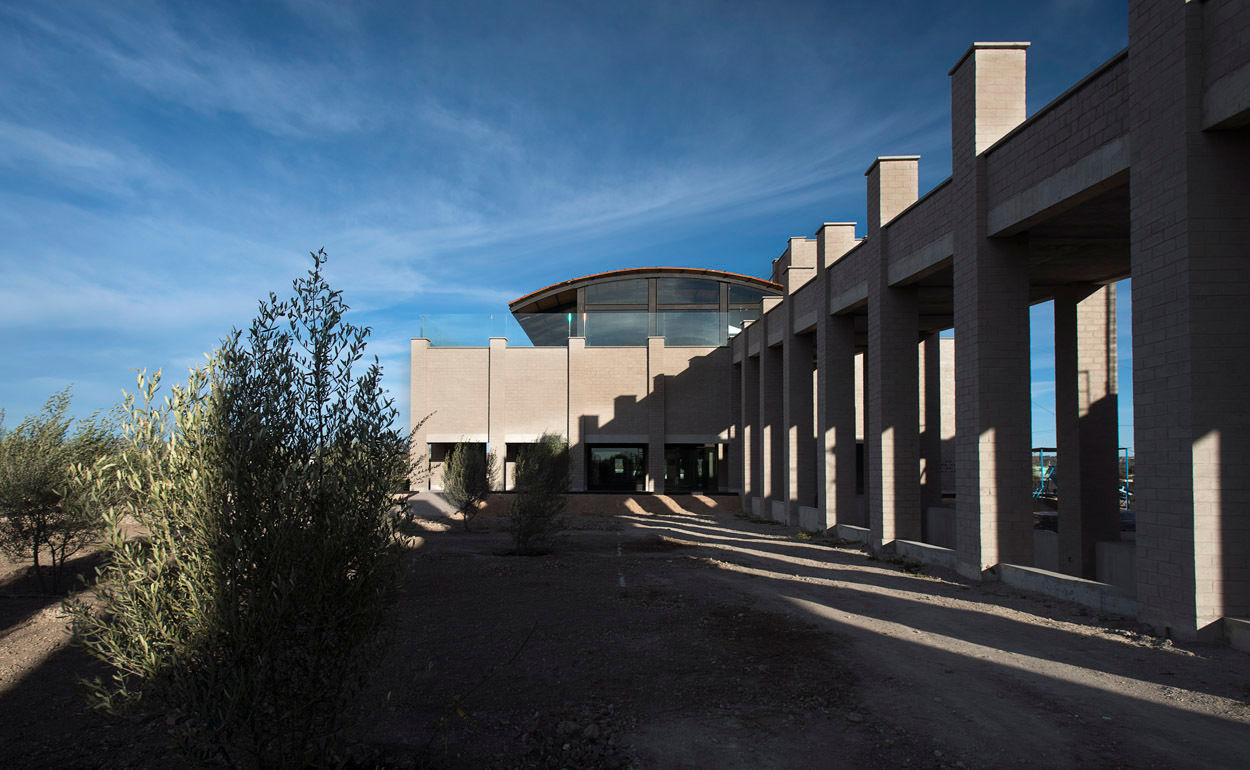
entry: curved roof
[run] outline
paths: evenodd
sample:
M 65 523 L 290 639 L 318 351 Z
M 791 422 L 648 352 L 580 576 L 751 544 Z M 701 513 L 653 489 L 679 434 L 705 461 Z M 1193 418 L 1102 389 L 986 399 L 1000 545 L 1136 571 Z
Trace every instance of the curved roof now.
M 577 289 L 591 284 L 633 278 L 668 277 L 698 277 L 747 286 L 779 294 L 785 292 L 782 285 L 761 278 L 712 269 L 681 267 L 641 267 L 609 271 L 567 280 L 530 293 L 510 302 L 509 309 L 513 312 L 536 312 L 568 302 L 567 292 L 573 292 Z

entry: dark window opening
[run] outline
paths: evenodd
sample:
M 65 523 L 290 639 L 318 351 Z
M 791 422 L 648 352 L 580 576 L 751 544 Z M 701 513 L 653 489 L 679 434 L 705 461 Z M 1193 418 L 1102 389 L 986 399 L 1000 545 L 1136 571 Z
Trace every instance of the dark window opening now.
M 627 279 L 623 280 L 593 283 L 586 286 L 586 303 L 591 304 L 612 304 L 617 305 L 640 304 L 644 306 L 648 304 L 648 279 Z
M 719 492 L 718 471 L 718 446 L 714 444 L 670 444 L 665 446 L 665 492 Z
M 433 442 L 428 445 L 429 449 L 428 458 L 430 473 L 429 488 L 436 491 L 444 490 L 443 475 L 443 468 L 457 447 L 457 443 L 445 442 Z M 488 448 L 486 443 L 478 442 L 469 442 L 464 445 L 467 451 L 476 452 L 485 457 Z
M 646 491 L 646 448 L 644 444 L 630 446 L 587 446 L 588 489 L 592 491 Z
M 856 478 L 856 494 L 864 494 L 865 488 L 865 468 L 864 445 L 864 441 L 857 441 L 856 446 L 856 466 L 855 470 Z
M 530 313 L 516 313 L 514 317 L 534 346 L 565 346 L 569 337 L 578 334 L 576 306 L 571 305 L 550 310 Z
M 718 305 L 720 296 L 720 285 L 718 281 L 700 278 L 658 278 L 657 283 L 657 300 L 659 304 L 701 304 Z
M 734 284 L 730 284 L 729 291 L 729 302 L 732 304 L 755 304 L 760 302 L 764 296 L 773 296 L 774 292 L 767 292 L 763 290 Z

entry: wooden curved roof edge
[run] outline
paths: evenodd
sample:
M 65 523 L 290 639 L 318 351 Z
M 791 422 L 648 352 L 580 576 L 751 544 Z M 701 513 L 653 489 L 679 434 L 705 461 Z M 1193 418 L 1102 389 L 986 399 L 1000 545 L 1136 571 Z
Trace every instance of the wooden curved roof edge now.
M 635 267 L 603 272 L 575 278 L 550 285 L 509 302 L 509 311 L 516 312 L 521 308 L 554 293 L 599 282 L 654 275 L 665 276 L 699 276 L 730 281 L 784 294 L 784 287 L 780 284 L 753 276 L 706 268 L 678 267 Z

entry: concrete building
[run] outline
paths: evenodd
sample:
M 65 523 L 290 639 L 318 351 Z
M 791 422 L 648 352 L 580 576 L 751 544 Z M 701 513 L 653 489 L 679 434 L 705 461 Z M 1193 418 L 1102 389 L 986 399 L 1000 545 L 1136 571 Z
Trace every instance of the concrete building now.
M 728 341 L 761 312 L 761 299 L 781 294 L 782 287 L 770 281 L 718 271 L 686 268 L 625 269 L 567 281 L 526 295 L 510 303 L 509 307 L 534 346 L 510 347 L 505 338 L 492 338 L 487 348 L 440 348 L 423 339 L 412 340 L 412 413 L 433 413 L 417 436 L 416 446 L 430 451 L 430 487 L 440 488 L 439 464 L 456 441 L 479 442 L 505 458 L 504 490 L 511 489 L 512 465 L 519 447 L 548 432 L 566 436 L 572 447 L 572 491 L 653 492 L 738 492 L 741 460 L 732 450 L 738 393 Z
M 1162 631 L 1181 637 L 1243 638 L 1250 617 L 1250 4 L 1235 0 L 1131 0 L 1128 47 L 1030 117 L 1025 113 L 1027 43 L 975 43 L 951 68 L 952 177 L 920 196 L 917 156 L 882 155 L 868 166 L 866 238 L 856 239 L 853 223 L 828 223 L 813 238 L 791 238 L 768 282 L 706 271 L 703 279 L 717 284 L 715 326 L 702 326 L 702 337 L 666 337 L 659 282 L 681 277 L 674 270 L 605 274 L 550 287 L 513 303 L 518 318 L 532 305 L 563 319 L 561 347 L 509 348 L 502 338 L 476 350 L 431 349 L 427 340 L 413 340 L 413 414 L 438 410 L 417 442 L 437 448 L 465 437 L 495 446 L 562 432 L 574 447 L 573 490 L 602 487 L 601 462 L 642 492 L 677 488 L 739 493 L 744 508 L 809 528 L 836 527 L 874 548 L 952 567 L 972 579 L 1001 579 L 1133 614 Z M 1056 431 L 1063 470 L 1058 533 L 1046 558 L 1032 516 L 1029 306 L 1053 299 L 1055 313 Z M 1120 542 L 1114 282 L 1131 277 L 1136 466 L 1136 542 Z M 627 324 L 636 337 L 624 348 L 594 343 L 595 288 L 645 278 L 616 312 L 643 314 Z M 685 450 L 715 469 L 696 471 L 703 487 L 668 469 Z M 733 286 L 759 291 L 754 311 L 732 305 Z M 534 340 L 561 322 L 541 318 L 524 327 Z M 642 448 L 644 452 L 595 454 L 594 448 Z M 712 311 L 712 295 L 688 304 Z

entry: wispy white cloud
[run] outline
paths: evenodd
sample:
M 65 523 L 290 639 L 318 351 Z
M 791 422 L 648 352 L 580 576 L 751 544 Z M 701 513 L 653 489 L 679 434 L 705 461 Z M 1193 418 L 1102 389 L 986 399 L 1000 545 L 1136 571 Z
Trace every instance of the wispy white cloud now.
M 324 0 L 224 7 L 121 0 L 115 3 L 0 4 L 0 63 L 12 75 L 0 80 L 0 170 L 13 180 L 0 187 L 0 326 L 5 333 L 36 328 L 124 335 L 153 322 L 170 332 L 158 353 L 124 356 L 191 364 L 202 346 L 251 315 L 257 296 L 282 290 L 308 266 L 306 251 L 324 245 L 331 254 L 329 275 L 359 317 L 377 326 L 374 342 L 397 398 L 406 400 L 408 318 L 445 307 L 494 310 L 540 281 L 635 264 L 707 264 L 759 274 L 791 235 L 809 234 L 822 219 L 863 219 L 863 170 L 876 154 L 920 153 L 924 181 L 950 156 L 945 67 L 960 52 L 971 8 L 958 19 L 920 7 L 918 17 L 939 22 L 898 26 L 907 48 L 883 61 L 863 42 L 894 21 L 847 10 L 798 23 L 762 9 L 722 13 L 708 4 L 647 9 L 624 21 L 592 9 L 496 11 L 494 29 L 483 28 L 479 12 L 351 5 Z M 736 225 L 751 236 L 740 246 L 723 232 Z M 1052 366 L 1040 345 L 1033 364 L 1042 374 Z M 762 232 L 775 239 L 775 250 L 759 253 Z
M 138 185 L 167 189 L 176 182 L 176 175 L 138 150 L 123 143 L 122 147 L 108 148 L 74 137 L 33 126 L 23 125 L 0 119 L 0 165 L 19 172 L 36 173 L 79 187 L 83 187 L 112 194 L 136 194 Z
M 39 129 L 20 126 L 6 121 L 0 121 L 0 157 L 9 162 L 31 159 L 46 165 L 76 169 L 115 172 L 123 166 L 120 160 L 113 152 L 65 141 Z
M 0 273 L 0 326 L 12 328 L 31 327 L 66 329 L 126 329 L 137 331 L 157 326 L 165 330 L 178 327 L 186 328 L 237 317 L 256 305 L 255 295 L 241 291 L 232 294 L 208 293 L 198 286 L 177 286 L 171 281 L 155 280 L 140 273 L 131 273 L 105 281 L 59 269 L 49 269 L 37 275 L 22 274 L 5 270 Z
M 455 254 L 458 260 L 478 261 L 541 255 L 545 263 L 585 262 L 588 255 L 617 243 L 606 235 L 629 233 L 633 247 L 660 236 L 661 228 L 678 223 L 683 225 L 744 214 L 755 216 L 828 199 L 831 188 L 849 181 L 859 186 L 864 160 L 858 146 L 877 133 L 893 130 L 904 118 L 900 113 L 875 122 L 849 121 L 826 124 L 805 136 L 796 137 L 796 145 L 727 165 L 718 158 L 695 158 L 615 175 L 566 173 L 560 176 L 537 174 L 526 185 L 532 192 L 524 209 L 491 221 L 472 210 L 451 208 L 427 226 L 354 228 L 339 235 L 348 245 L 368 245 L 370 251 L 405 256 L 411 266 L 422 262 L 422 276 L 437 275 L 437 265 L 425 260 L 435 254 Z M 941 141 L 944 134 L 936 129 L 917 138 L 921 151 Z M 368 204 L 375 218 L 390 219 L 398 208 Z M 408 286 L 417 286 L 417 276 L 408 275 Z M 498 292 L 488 292 L 483 298 L 496 299 Z
M 57 11 L 50 8 L 7 12 L 63 45 L 75 46 L 117 75 L 154 94 L 204 113 L 238 114 L 264 130 L 283 136 L 306 136 L 324 132 L 337 133 L 361 129 L 361 115 L 369 114 L 376 122 L 380 105 L 372 104 L 366 111 L 351 85 L 351 73 L 339 71 L 319 50 L 287 59 L 261 55 L 256 48 L 218 25 L 207 11 L 192 21 L 182 21 L 159 4 L 144 4 L 141 8 L 91 4 Z

